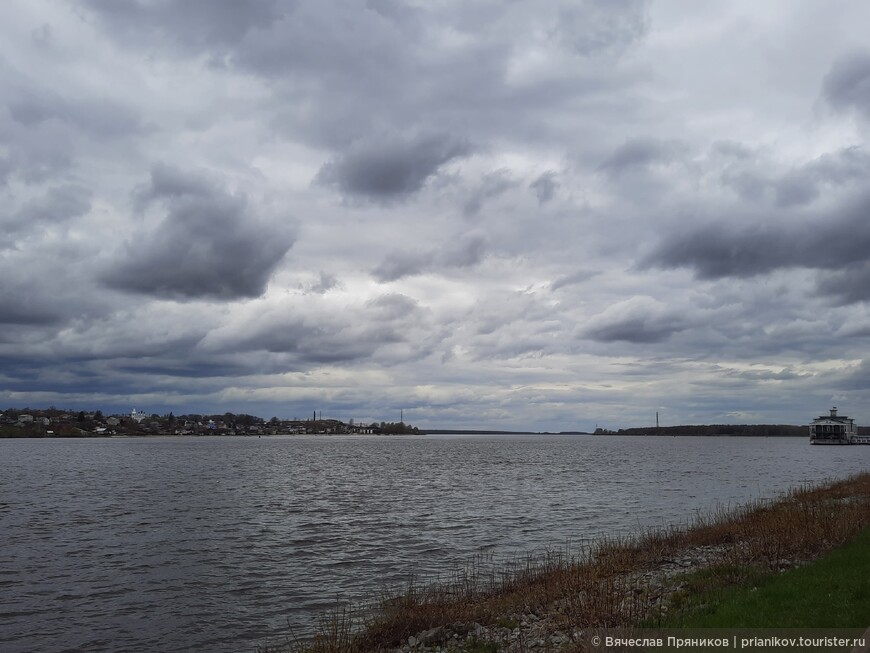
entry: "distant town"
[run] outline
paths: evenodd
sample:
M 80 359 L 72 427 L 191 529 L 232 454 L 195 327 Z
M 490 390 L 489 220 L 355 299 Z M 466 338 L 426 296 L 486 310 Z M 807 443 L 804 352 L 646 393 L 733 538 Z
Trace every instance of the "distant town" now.
M 91 412 L 64 410 L 52 407 L 45 409 L 8 409 L 0 413 L 0 438 L 41 437 L 91 437 L 169 435 L 190 436 L 213 435 L 247 435 L 251 436 L 297 434 L 380 434 L 389 435 L 422 433 L 419 429 L 403 422 L 386 422 L 356 423 L 353 419 L 347 423 L 334 419 L 319 419 L 314 412 L 309 419 L 284 420 L 274 417 L 268 420 L 253 415 L 228 413 L 212 415 L 189 414 L 176 416 L 172 412 L 162 415 L 132 409 L 130 413 L 105 415 L 99 410 Z

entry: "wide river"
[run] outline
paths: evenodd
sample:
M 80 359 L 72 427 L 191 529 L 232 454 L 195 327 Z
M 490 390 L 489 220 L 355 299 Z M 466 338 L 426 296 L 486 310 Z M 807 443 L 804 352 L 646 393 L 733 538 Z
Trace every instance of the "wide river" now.
M 870 470 L 870 446 L 813 447 L 803 438 L 526 436 L 324 436 L 0 440 L 0 650 L 5 653 L 79 651 L 249 651 L 290 634 L 308 635 L 315 615 L 339 601 L 365 599 L 417 577 L 443 576 L 480 553 L 507 558 L 655 525 L 686 522 L 698 511 L 776 496 L 788 488 Z

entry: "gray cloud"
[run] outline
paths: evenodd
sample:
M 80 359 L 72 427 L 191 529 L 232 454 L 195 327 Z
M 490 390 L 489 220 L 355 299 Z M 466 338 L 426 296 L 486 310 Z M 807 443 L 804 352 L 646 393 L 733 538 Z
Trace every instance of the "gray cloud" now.
M 590 330 L 585 333 L 586 337 L 601 342 L 614 342 L 621 341 L 644 344 L 663 342 L 673 334 L 685 328 L 682 324 L 669 322 L 663 323 L 657 322 L 641 317 L 635 317 Z
M 511 178 L 510 172 L 504 168 L 485 175 L 478 186 L 472 191 L 471 195 L 465 203 L 463 211 L 466 216 L 473 216 L 480 212 L 485 202 L 490 199 L 495 198 L 503 194 L 510 189 L 517 186 L 518 182 Z
M 127 243 L 123 253 L 102 276 L 102 283 L 114 289 L 175 299 L 255 297 L 263 293 L 273 270 L 293 244 L 294 237 L 286 225 L 270 226 L 254 218 L 245 195 L 228 193 L 207 178 L 162 165 L 153 167 L 150 185 L 138 192 L 139 204 L 155 203 L 167 212 L 155 229 Z
M 8 104 L 10 115 L 16 122 L 26 127 L 35 127 L 51 120 L 56 120 L 88 133 L 91 137 L 112 138 L 144 130 L 139 117 L 133 110 L 104 99 L 73 99 L 51 92 L 32 92 L 21 95 Z
M 181 4 L 168 0 L 79 0 L 81 4 L 93 12 L 104 22 L 110 32 L 127 42 L 131 41 L 145 45 L 153 44 L 155 40 L 183 49 L 201 50 L 236 44 L 250 31 L 268 27 L 280 18 L 282 11 L 292 10 L 296 2 L 282 2 L 280 10 L 275 0 L 187 0 Z
M 393 251 L 387 255 L 379 265 L 372 270 L 372 274 L 378 282 L 384 283 L 398 280 L 405 277 L 419 274 L 430 268 L 434 260 L 434 252 L 413 252 Z
M 412 298 L 400 293 L 392 293 L 373 298 L 364 304 L 364 309 L 371 312 L 375 319 L 382 321 L 390 321 L 405 318 L 415 313 L 419 310 L 419 305 L 417 301 Z
M 870 5 L 848 0 L 841 13 L 820 11 L 811 3 L 746 4 L 737 13 L 729 3 L 658 4 L 639 0 L 460 2 L 245 0 L 12 0 L 0 6 L 0 216 L 0 368 L 8 404 L 31 403 L 201 412 L 208 407 L 282 415 L 314 400 L 358 418 L 383 419 L 382 406 L 400 401 L 432 425 L 554 428 L 634 425 L 664 396 L 687 409 L 675 419 L 800 419 L 806 407 L 836 394 L 857 399 L 861 379 L 833 369 L 866 358 L 870 200 L 866 196 L 867 55 L 862 27 L 870 18 Z M 286 214 L 299 216 L 298 235 L 287 223 Z
M 56 181 L 73 167 L 75 149 L 69 131 L 61 125 L 49 122 L 35 127 L 9 128 L 3 130 L 7 136 L 6 147 L 8 154 L 0 159 L 0 181 L 7 184 L 10 179 L 18 179 L 29 185 L 36 185 L 51 181 Z
M 823 192 L 839 186 L 858 184 L 870 173 L 870 157 L 861 147 L 849 147 L 835 152 L 826 154 L 806 163 L 781 172 L 770 164 L 749 155 L 741 157 L 741 164 L 728 166 L 722 174 L 723 182 L 736 191 L 741 198 L 756 203 L 772 202 L 777 207 L 790 208 L 808 205 L 820 198 Z
M 40 198 L 31 200 L 14 213 L 6 223 L 6 228 L 12 232 L 25 231 L 36 227 L 56 225 L 84 215 L 91 209 L 91 192 L 83 187 L 70 185 L 51 188 Z
M 65 317 L 62 311 L 45 300 L 40 296 L 35 288 L 22 289 L 21 287 L 8 287 L 0 297 L 1 308 L 0 313 L 0 324 L 13 325 L 24 325 L 37 326 L 56 325 L 64 322 Z
M 339 280 L 335 275 L 321 271 L 316 282 L 301 286 L 302 291 L 307 294 L 314 294 L 321 295 L 340 286 Z
M 627 140 L 599 165 L 598 169 L 616 178 L 628 171 L 642 169 L 659 164 L 667 165 L 685 152 L 685 145 L 677 141 L 669 141 L 652 138 L 633 138 Z
M 845 370 L 834 382 L 834 387 L 840 390 L 855 391 L 855 390 L 864 391 L 870 389 L 870 360 L 862 360 L 859 364 L 851 369 Z
M 818 289 L 825 294 L 835 293 L 845 301 L 856 301 L 862 295 L 858 291 L 870 248 L 870 222 L 865 218 L 870 207 L 870 196 L 864 194 L 845 202 L 828 213 L 817 216 L 813 222 L 761 221 L 746 227 L 728 227 L 724 223 L 704 225 L 690 229 L 676 237 L 661 241 L 643 263 L 643 267 L 654 266 L 668 268 L 689 267 L 702 279 L 717 279 L 727 277 L 747 278 L 785 268 L 800 268 L 820 270 L 833 274 L 824 278 Z M 834 290 L 839 282 L 844 289 L 841 293 Z
M 438 172 L 439 168 L 455 158 L 466 156 L 472 152 L 468 142 L 443 133 L 407 139 L 392 137 L 358 143 L 349 151 L 325 164 L 317 175 L 317 182 L 327 185 L 334 185 L 342 194 L 376 200 L 386 201 L 405 197 L 419 191 L 427 180 Z
M 538 200 L 539 205 L 543 205 L 552 200 L 555 194 L 556 189 L 558 185 L 555 179 L 555 173 L 552 171 L 548 171 L 536 178 L 533 182 L 529 184 L 529 189 L 534 192 Z
M 110 35 L 126 45 L 135 44 L 153 56 L 166 55 L 154 45 L 175 44 L 170 53 L 205 54 L 215 67 L 267 80 L 274 101 L 268 109 L 274 129 L 285 137 L 331 148 L 339 160 L 361 135 L 397 131 L 408 134 L 432 132 L 433 126 L 452 134 L 474 134 L 480 144 L 508 130 L 524 142 L 561 142 L 573 127 L 581 127 L 583 117 L 571 118 L 563 109 L 567 101 L 594 102 L 616 89 L 637 84 L 639 76 L 637 67 L 604 71 L 596 62 L 598 56 L 608 58 L 643 38 L 645 2 L 585 2 L 582 8 L 567 8 L 564 3 L 548 0 L 539 7 L 517 2 L 505 7 L 498 5 L 408 6 L 390 2 L 345 4 L 332 0 L 317 2 L 280 2 L 257 10 L 240 2 L 242 17 L 199 15 L 208 2 L 196 1 L 190 7 L 167 2 L 125 4 L 116 9 L 112 2 L 90 0 L 86 5 L 97 12 Z M 528 46 L 575 55 L 568 73 L 560 66 L 542 74 L 511 80 L 510 61 Z M 445 47 L 453 35 L 461 36 L 459 47 Z M 612 119 L 616 114 L 612 105 L 605 110 Z M 237 26 L 225 35 L 224 24 Z M 554 107 L 562 119 L 554 120 Z
M 82 294 L 81 288 L 88 285 L 88 251 L 77 243 L 69 243 L 62 241 L 55 243 L 42 243 L 40 251 L 34 252 L 33 242 L 41 242 L 37 237 L 5 251 L 0 247 L 0 316 L 0 324 L 17 325 L 26 325 L 30 327 L 61 327 L 76 319 L 96 319 L 105 313 L 103 297 Z M 24 339 L 30 347 L 30 337 L 43 344 L 49 336 L 45 330 L 35 330 L 26 334 Z
M 553 291 L 570 286 L 580 284 L 594 277 L 598 274 L 596 271 L 581 269 L 561 276 L 553 280 L 550 284 L 550 290 Z
M 416 300 L 399 292 L 377 296 L 339 311 L 334 310 L 319 297 L 306 298 L 305 303 L 294 307 L 288 304 L 268 308 L 263 304 L 256 315 L 218 329 L 208 334 L 199 347 L 200 354 L 223 356 L 227 353 L 264 352 L 279 355 L 271 361 L 275 370 L 291 370 L 304 369 L 311 365 L 341 364 L 348 365 L 368 360 L 377 355 L 384 363 L 390 357 L 385 353 L 392 347 L 419 348 L 419 344 L 411 341 L 412 335 L 419 330 L 422 313 Z
M 372 270 L 372 274 L 378 282 L 384 283 L 398 280 L 405 277 L 412 276 L 432 271 L 471 267 L 480 263 L 486 255 L 486 240 L 481 236 L 472 235 L 464 239 L 449 243 L 441 248 L 425 251 L 410 252 L 396 251 L 389 253 L 379 265 Z
M 0 186 L 5 185 L 13 168 L 12 162 L 9 157 L 0 157 Z
M 565 45 L 576 53 L 587 56 L 607 52 L 619 53 L 642 37 L 648 29 L 645 0 L 590 0 L 582 3 L 563 6 L 560 10 L 557 30 L 560 38 Z
M 803 262 L 801 255 L 792 248 L 788 236 L 762 226 L 735 232 L 720 224 L 693 229 L 685 235 L 679 235 L 661 243 L 645 263 L 667 268 L 686 267 L 693 268 L 700 279 L 713 279 L 729 276 L 749 277 L 768 272 L 781 267 L 789 267 Z
M 727 376 L 743 379 L 765 381 L 786 381 L 796 379 L 804 379 L 813 376 L 805 372 L 801 373 L 790 369 L 783 368 L 778 370 L 756 369 L 744 370 L 740 371 L 730 370 L 723 372 Z
M 835 61 L 823 82 L 823 94 L 826 100 L 834 107 L 840 109 L 855 109 L 870 119 L 870 52 L 860 51 L 848 54 Z
M 646 298 L 634 298 L 610 307 L 601 314 L 592 319 L 582 331 L 582 337 L 601 342 L 627 342 L 637 344 L 653 344 L 663 342 L 676 333 L 686 330 L 689 326 L 684 318 L 670 312 L 663 306 Z
M 438 255 L 438 261 L 445 266 L 457 268 L 466 268 L 476 265 L 481 262 L 486 253 L 486 240 L 481 236 L 471 236 L 463 242 L 459 242 L 455 247 L 447 247 Z
M 817 290 L 821 295 L 830 299 L 836 303 L 845 304 L 870 301 L 870 260 L 857 261 L 846 269 L 822 274 L 818 282 Z

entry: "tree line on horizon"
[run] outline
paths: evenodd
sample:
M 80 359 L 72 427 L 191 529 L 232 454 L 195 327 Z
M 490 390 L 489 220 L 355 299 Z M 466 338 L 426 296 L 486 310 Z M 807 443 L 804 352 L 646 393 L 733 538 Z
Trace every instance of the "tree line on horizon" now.
M 767 437 L 809 437 L 808 425 L 766 424 L 715 424 L 713 425 L 692 425 L 635 427 L 615 430 L 616 431 L 599 428 L 595 430 L 594 434 L 599 435 L 684 435 L 707 436 L 744 436 Z M 857 426 L 858 434 L 870 434 L 870 426 Z

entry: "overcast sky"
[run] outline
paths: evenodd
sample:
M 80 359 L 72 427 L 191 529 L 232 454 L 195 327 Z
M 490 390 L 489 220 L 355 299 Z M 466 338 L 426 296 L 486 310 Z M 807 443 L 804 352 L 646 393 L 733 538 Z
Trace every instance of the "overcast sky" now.
M 0 7 L 0 405 L 181 413 L 236 412 L 291 418 L 312 414 L 359 421 L 404 419 L 420 427 L 584 430 L 663 423 L 804 423 L 834 405 L 863 424 L 870 423 L 870 112 L 870 5 L 862 0 L 802 1 L 460 0 L 9 0 Z

